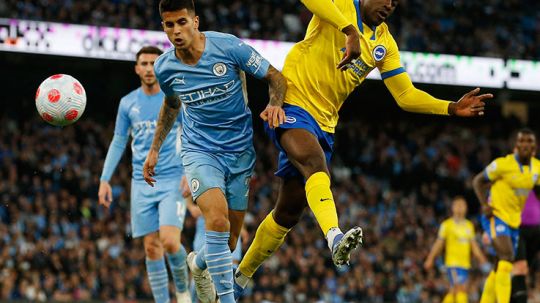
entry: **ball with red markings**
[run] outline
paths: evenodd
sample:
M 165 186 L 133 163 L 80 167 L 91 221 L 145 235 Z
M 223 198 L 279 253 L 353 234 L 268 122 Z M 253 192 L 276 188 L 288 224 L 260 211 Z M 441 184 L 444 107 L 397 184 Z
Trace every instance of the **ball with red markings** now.
M 56 74 L 44 80 L 37 89 L 35 99 L 36 103 L 36 107 L 41 117 L 47 122 L 53 125 L 60 126 L 65 126 L 76 122 L 82 115 L 85 109 L 86 103 L 86 94 L 84 89 L 80 82 L 70 75 L 60 74 Z

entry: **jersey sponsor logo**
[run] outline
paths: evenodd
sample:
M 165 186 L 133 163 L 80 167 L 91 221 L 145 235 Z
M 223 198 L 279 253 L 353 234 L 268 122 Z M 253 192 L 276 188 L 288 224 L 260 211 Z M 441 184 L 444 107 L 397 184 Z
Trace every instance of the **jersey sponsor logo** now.
M 213 67 L 213 71 L 214 75 L 218 76 L 219 77 L 225 75 L 227 71 L 227 68 L 225 64 L 223 63 L 215 63 Z
M 178 85 L 183 85 L 187 84 L 185 82 L 184 76 L 182 74 L 181 78 L 175 78 L 172 83 L 171 85 L 180 84 Z
M 294 123 L 297 121 L 295 117 L 290 116 L 286 116 L 285 121 L 285 123 L 293 124 Z
M 230 92 L 235 84 L 235 80 L 232 80 L 227 83 L 203 89 L 191 92 L 188 92 L 179 94 L 180 100 L 187 105 L 192 105 L 196 106 L 215 101 L 219 101 L 230 95 Z M 177 92 L 182 92 L 177 87 L 172 89 Z
M 200 183 L 198 179 L 195 178 L 191 180 L 191 188 L 193 193 L 196 193 L 198 190 L 200 186 Z
M 377 62 L 382 60 L 385 56 L 387 51 L 385 47 L 382 45 L 378 45 L 374 48 L 373 52 L 373 56 L 375 60 Z
M 515 190 L 514 188 L 514 193 L 516 196 L 527 197 L 529 194 L 531 190 L 532 189 L 522 188 L 516 188 Z
M 534 174 L 533 177 L 533 183 L 535 183 L 536 184 L 538 180 L 539 174 Z
M 362 78 L 366 77 L 368 73 L 372 70 L 372 68 L 359 58 L 358 59 L 354 59 L 350 62 L 352 63 L 347 64 L 347 70 L 350 70 L 360 78 Z M 342 48 L 340 52 L 345 52 L 346 48 Z

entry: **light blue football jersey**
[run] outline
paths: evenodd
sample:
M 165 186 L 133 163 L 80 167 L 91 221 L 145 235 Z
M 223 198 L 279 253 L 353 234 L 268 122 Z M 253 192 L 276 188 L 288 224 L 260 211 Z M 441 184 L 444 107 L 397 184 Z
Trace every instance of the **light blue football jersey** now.
M 164 99 L 164 95 L 161 91 L 155 95 L 147 96 L 140 87 L 121 99 L 116 119 L 115 134 L 126 137 L 132 135 L 132 141 L 131 145 L 132 153 L 133 179 L 138 180 L 143 180 L 142 169 L 152 143 L 156 128 L 160 110 Z M 180 155 L 181 147 L 181 117 L 179 116 L 173 127 L 165 140 L 159 153 L 159 160 L 155 169 L 156 175 L 156 179 L 163 179 L 181 177 L 184 173 L 182 162 Z
M 157 59 L 154 66 L 156 76 L 164 93 L 169 96 L 178 96 L 182 102 L 182 117 L 183 125 L 182 140 L 183 148 L 187 151 L 226 152 L 241 152 L 252 147 L 252 117 L 242 87 L 242 82 L 240 74 L 242 70 L 260 79 L 265 76 L 270 65 L 267 61 L 251 47 L 233 35 L 216 32 L 204 32 L 206 39 L 205 49 L 199 61 L 193 66 L 184 64 L 176 57 L 174 48 L 166 52 Z

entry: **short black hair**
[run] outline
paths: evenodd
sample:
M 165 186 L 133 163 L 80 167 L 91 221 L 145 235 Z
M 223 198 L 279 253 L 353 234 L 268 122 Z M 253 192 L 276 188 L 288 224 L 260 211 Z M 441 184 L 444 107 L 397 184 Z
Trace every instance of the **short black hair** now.
M 520 128 L 522 129 L 518 130 L 517 134 L 531 135 L 536 136 L 534 132 L 534 130 L 533 132 L 530 128 L 524 127 L 526 128 Z
M 184 9 L 188 10 L 188 12 L 192 12 L 195 13 L 195 6 L 193 0 L 161 0 L 159 4 L 159 11 L 160 15 L 164 12 L 169 12 L 176 11 Z
M 159 56 L 159 55 L 163 54 L 163 51 L 157 47 L 153 46 L 144 46 L 137 52 L 136 57 L 136 62 L 138 62 L 138 60 L 141 54 L 155 54 Z

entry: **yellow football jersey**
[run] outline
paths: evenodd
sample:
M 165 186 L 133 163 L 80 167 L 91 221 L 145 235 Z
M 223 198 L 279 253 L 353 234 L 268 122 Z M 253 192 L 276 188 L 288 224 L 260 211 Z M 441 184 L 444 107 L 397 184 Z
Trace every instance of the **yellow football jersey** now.
M 475 232 L 473 224 L 468 220 L 464 219 L 464 220 L 457 221 L 452 218 L 450 218 L 442 222 L 440 227 L 438 237 L 445 241 L 445 267 L 458 267 L 466 269 L 469 269 L 471 265 L 471 241 L 474 241 Z
M 494 160 L 484 171 L 486 178 L 493 183 L 491 187 L 489 198 L 489 202 L 493 209 L 494 215 L 513 228 L 518 228 L 521 223 L 521 214 L 527 197 L 535 185 L 540 185 L 539 175 L 540 173 L 540 161 L 535 158 L 531 158 L 530 166 L 520 164 L 515 154 L 510 154 L 505 157 L 501 157 Z
M 285 103 L 300 106 L 313 116 L 323 131 L 333 133 L 338 121 L 338 111 L 347 97 L 365 78 L 374 68 L 378 68 L 383 79 L 405 72 L 400 61 L 399 50 L 385 23 L 373 28 L 362 23 L 360 16 L 360 5 L 358 0 L 334 0 L 335 4 L 344 16 L 355 25 L 361 33 L 361 57 L 350 63 L 347 71 L 342 72 L 336 68 L 343 56 L 345 48 L 346 36 L 332 25 L 323 21 L 315 15 L 310 22 L 304 40 L 294 45 L 286 58 L 282 74 L 288 79 L 288 88 L 285 98 Z

